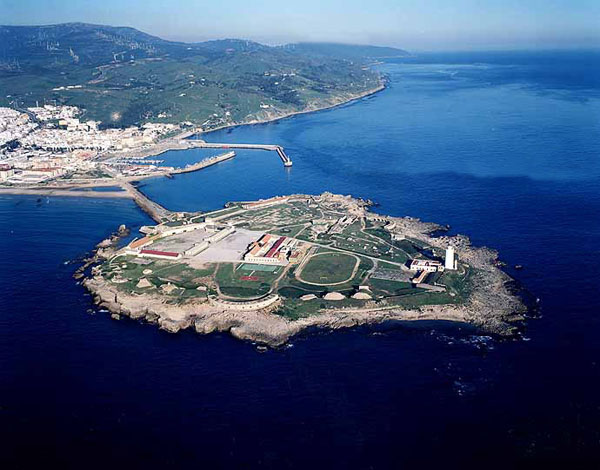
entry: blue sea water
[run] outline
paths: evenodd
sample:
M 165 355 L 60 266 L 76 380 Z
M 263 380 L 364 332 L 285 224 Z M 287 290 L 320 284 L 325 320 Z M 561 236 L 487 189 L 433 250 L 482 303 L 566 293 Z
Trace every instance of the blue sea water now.
M 211 142 L 280 143 L 295 163 L 286 171 L 275 153 L 240 150 L 236 158 L 195 173 L 145 181 L 142 190 L 168 208 L 181 210 L 216 209 L 229 200 L 251 199 L 295 192 L 318 193 L 326 190 L 373 199 L 382 213 L 413 216 L 451 226 L 453 231 L 468 234 L 475 244 L 498 248 L 509 272 L 540 300 L 542 317 L 529 322 L 523 341 L 500 342 L 448 324 L 390 325 L 331 333 L 315 332 L 294 339 L 290 348 L 263 353 L 226 335 L 168 334 L 134 321 L 115 321 L 92 307 L 90 299 L 71 277 L 77 265 L 68 262 L 84 254 L 122 222 L 135 229 L 150 220 L 127 200 L 0 196 L 0 459 L 10 467 L 58 464 L 68 468 L 144 467 L 263 468 L 382 468 L 443 466 L 447 468 L 592 467 L 600 461 L 600 154 L 600 53 L 582 52 L 434 54 L 380 66 L 389 79 L 387 90 L 347 106 L 267 124 L 218 131 L 205 137 Z M 183 165 L 209 154 L 205 150 L 164 154 L 165 164 Z

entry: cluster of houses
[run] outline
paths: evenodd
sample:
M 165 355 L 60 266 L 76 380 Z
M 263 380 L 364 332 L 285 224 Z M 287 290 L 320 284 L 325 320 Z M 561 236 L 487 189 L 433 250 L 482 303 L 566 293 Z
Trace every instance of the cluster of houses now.
M 24 113 L 11 108 L 0 107 L 0 163 L 11 168 L 3 167 L 0 174 L 0 181 L 15 184 L 37 183 L 61 176 L 71 171 L 84 173 L 95 169 L 96 165 L 91 160 L 100 152 L 128 149 L 139 149 L 146 145 L 151 145 L 161 138 L 180 129 L 179 125 L 163 123 L 147 123 L 139 127 L 101 129 L 99 121 L 80 120 L 81 110 L 73 106 L 61 106 L 46 105 L 31 107 Z

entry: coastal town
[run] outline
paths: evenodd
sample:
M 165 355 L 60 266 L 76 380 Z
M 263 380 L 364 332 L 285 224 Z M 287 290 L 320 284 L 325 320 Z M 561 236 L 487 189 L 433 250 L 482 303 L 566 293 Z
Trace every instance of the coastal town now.
M 100 128 L 100 122 L 81 120 L 78 116 L 83 113 L 77 107 L 46 105 L 42 107 L 33 107 L 21 112 L 11 108 L 0 108 L 0 190 L 5 192 L 51 194 L 77 195 L 68 191 L 85 187 L 89 189 L 87 196 L 99 195 L 95 189 L 105 186 L 119 186 L 133 193 L 134 189 L 129 183 L 151 177 L 168 176 L 196 171 L 235 157 L 235 149 L 263 150 L 275 153 L 286 167 L 292 167 L 292 161 L 281 146 L 268 144 L 210 143 L 198 138 L 189 139 L 203 130 L 189 122 L 177 124 L 161 123 L 146 123 L 139 127 L 117 128 Z M 200 148 L 225 151 L 210 156 L 182 167 L 167 166 L 160 155 L 171 150 L 182 150 Z
M 157 166 L 158 161 L 150 161 L 133 154 L 146 151 L 165 138 L 179 136 L 184 132 L 193 128 L 190 123 L 176 124 L 146 123 L 139 127 L 117 128 L 101 128 L 101 122 L 83 119 L 81 110 L 73 106 L 44 105 L 18 110 L 11 108 L 0 108 L 0 184 L 25 187 L 34 184 L 47 183 L 54 180 L 98 179 L 110 176 L 110 169 L 116 169 L 119 174 L 126 175 L 151 176 L 160 170 Z

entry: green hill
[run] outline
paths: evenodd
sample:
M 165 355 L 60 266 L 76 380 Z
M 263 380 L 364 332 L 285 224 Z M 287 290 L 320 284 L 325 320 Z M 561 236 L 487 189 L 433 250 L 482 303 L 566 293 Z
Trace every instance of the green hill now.
M 269 118 L 338 102 L 375 87 L 381 82 L 378 74 L 364 66 L 364 62 L 350 55 L 346 46 L 335 56 L 335 48 L 326 53 L 295 47 L 271 47 L 249 41 L 232 39 L 194 43 L 171 42 L 128 27 L 117 27 L 79 23 L 70 23 L 48 26 L 0 26 L 0 105 L 33 106 L 37 101 L 73 105 L 83 108 L 87 119 L 101 120 L 105 126 L 124 126 L 149 121 L 175 122 L 190 121 L 208 128 Z M 363 51 L 357 55 L 367 58 Z

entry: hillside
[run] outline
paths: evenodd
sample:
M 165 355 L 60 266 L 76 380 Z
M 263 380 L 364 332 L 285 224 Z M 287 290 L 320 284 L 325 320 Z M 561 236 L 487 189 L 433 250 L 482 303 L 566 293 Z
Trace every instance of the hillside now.
M 232 39 L 194 43 L 171 42 L 130 28 L 74 23 L 44 26 L 0 26 L 0 105 L 33 106 L 36 101 L 75 105 L 85 109 L 85 118 L 100 120 L 106 126 L 124 126 L 149 121 L 177 122 L 190 121 L 208 128 L 269 118 L 338 102 L 379 86 L 380 77 L 346 52 L 337 57 L 333 52 L 326 54 L 294 47 L 271 47 L 248 41 Z
M 383 58 L 409 57 L 410 53 L 401 49 L 391 47 L 387 47 L 364 45 L 357 45 L 333 43 L 301 43 L 289 44 L 282 47 L 287 51 L 314 56 L 327 57 L 357 61 L 382 59 Z

